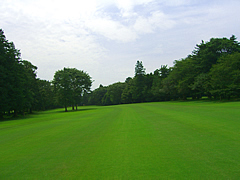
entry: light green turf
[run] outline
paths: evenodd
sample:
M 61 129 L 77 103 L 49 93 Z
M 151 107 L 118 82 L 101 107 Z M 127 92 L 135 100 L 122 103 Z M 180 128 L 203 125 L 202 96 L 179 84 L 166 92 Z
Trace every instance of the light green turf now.
M 48 111 L 33 115 L 25 119 L 0 122 L 0 179 L 240 179 L 240 102 L 222 103 L 200 102 L 171 102 L 136 104 L 100 107 L 81 107 L 81 111 L 64 113 L 59 110 Z

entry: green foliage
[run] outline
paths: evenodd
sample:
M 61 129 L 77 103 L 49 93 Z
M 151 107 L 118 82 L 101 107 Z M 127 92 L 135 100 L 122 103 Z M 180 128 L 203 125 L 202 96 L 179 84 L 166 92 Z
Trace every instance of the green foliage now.
M 100 84 L 99 88 L 95 89 L 91 94 L 90 98 L 89 99 L 89 103 L 87 104 L 94 105 L 102 105 L 102 100 L 105 95 L 107 91 L 107 87 L 105 87 L 101 85 Z
M 6 112 L 14 111 L 16 117 L 18 112 L 24 113 L 26 108 L 31 108 L 34 100 L 33 101 L 34 92 L 33 88 L 36 76 L 35 71 L 37 68 L 27 61 L 21 61 L 20 52 L 21 51 L 17 50 L 12 42 L 8 42 L 2 30 L 0 28 L 0 78 L 1 76 L 0 85 L 0 89 L 1 93 L 0 100 L 0 116 Z
M 135 77 L 138 76 L 144 76 L 145 74 L 145 69 L 143 65 L 142 61 L 137 61 L 136 65 L 135 66 Z
M 197 98 L 201 98 L 202 96 L 207 95 L 210 99 L 211 97 L 210 89 L 211 91 L 211 85 L 209 81 L 210 80 L 209 73 L 202 73 L 200 74 L 194 78 L 194 80 L 193 84 L 190 85 L 191 91 L 192 89 Z
M 132 95 L 132 99 L 134 103 L 144 102 L 144 90 L 146 85 L 145 82 L 145 69 L 142 63 L 142 61 L 137 61 L 137 62 L 135 66 L 135 76 L 133 82 Z
M 86 72 L 78 70 L 74 68 L 65 68 L 62 70 L 60 70 L 55 73 L 53 81 L 54 87 L 56 95 L 58 102 L 65 106 L 65 111 L 67 111 L 67 106 L 72 105 L 74 111 L 74 107 L 76 104 L 76 108 L 77 110 L 77 105 L 81 103 L 81 98 L 84 92 L 86 92 L 90 91 L 90 88 L 92 84 L 91 78 Z
M 133 90 L 134 85 L 133 84 L 134 80 L 133 79 L 128 77 L 125 82 L 126 84 L 125 88 L 122 93 L 121 97 L 122 101 L 122 103 L 131 103 L 133 102 L 132 98 Z
M 54 102 L 54 88 L 50 81 L 45 80 L 37 79 L 37 87 L 38 89 L 36 97 L 36 101 L 35 110 L 45 110 L 54 108 L 57 105 Z
M 240 44 L 236 41 L 236 37 L 234 36 L 233 36 L 229 38 L 231 39 L 223 38 L 211 38 L 209 42 L 206 43 L 205 44 L 203 40 L 202 43 L 196 46 L 195 50 L 193 52 L 193 58 L 195 62 L 195 66 L 197 67 L 198 71 L 198 72 L 205 73 L 209 72 L 213 64 L 217 64 L 216 63 L 219 58 L 228 54 L 231 54 L 235 52 L 240 52 Z
M 37 67 L 31 64 L 29 61 L 24 60 L 20 62 L 23 66 L 25 70 L 24 72 L 25 72 L 24 94 L 25 94 L 25 108 L 29 109 L 30 113 L 32 113 L 32 110 L 35 103 L 36 105 L 36 94 L 38 90 L 37 87 L 36 73 Z
M 224 62 L 218 60 L 240 51 L 240 44 L 236 41 L 236 37 L 232 36 L 230 39 L 224 38 L 212 38 L 209 42 L 205 43 L 203 40 L 201 44 L 197 45 L 193 53 L 186 58 L 179 61 L 175 61 L 175 64 L 172 71 L 168 77 L 163 81 L 164 86 L 163 87 L 164 91 L 169 94 L 171 99 L 185 99 L 188 97 L 196 98 L 200 98 L 203 96 L 207 96 L 210 98 L 213 96 L 222 98 L 231 97 L 229 96 L 219 94 L 224 94 L 220 86 L 214 84 L 213 79 L 210 83 L 210 76 L 215 77 L 220 77 L 216 70 L 211 70 L 221 66 L 228 66 L 226 63 L 215 67 L 214 68 L 215 64 L 220 64 Z M 234 87 L 237 87 L 232 83 L 233 87 L 227 95 L 235 94 L 236 96 L 238 90 Z M 228 67 L 224 71 L 227 75 L 231 71 Z M 228 84 L 226 80 L 221 82 L 223 86 Z M 216 73 L 216 75 L 213 74 Z
M 171 71 L 171 69 L 167 68 L 167 65 L 162 65 L 160 69 L 156 69 L 154 72 L 152 85 L 151 90 L 152 95 L 153 97 L 152 101 L 161 101 L 168 100 L 168 95 L 169 94 L 165 93 L 170 91 L 164 91 L 163 87 L 164 83 L 163 83 L 165 78 L 168 77 L 168 76 Z
M 102 100 L 102 104 L 105 105 L 114 105 L 121 104 L 122 100 L 121 97 L 122 93 L 125 88 L 125 83 L 117 82 L 119 83 L 115 83 L 107 87 L 107 91 Z
M 156 69 L 154 73 L 146 74 L 142 61 L 137 61 L 135 68 L 135 76 L 132 78 L 127 78 L 125 82 L 125 87 L 122 92 L 121 97 L 121 103 L 134 103 L 158 101 L 176 100 L 180 99 L 185 100 L 190 97 L 193 99 L 199 99 L 207 95 L 211 100 L 212 96 L 222 99 L 224 98 L 239 97 L 238 76 L 238 71 L 239 67 L 237 64 L 238 60 L 237 55 L 231 58 L 231 63 L 226 61 L 218 60 L 222 58 L 228 57 L 240 51 L 240 44 L 234 35 L 228 39 L 226 38 L 211 38 L 209 42 L 202 41 L 202 43 L 196 46 L 195 50 L 187 57 L 180 60 L 176 60 L 173 67 L 169 69 L 166 65 L 162 65 L 160 69 Z M 101 95 L 95 96 L 96 92 L 100 91 L 93 92 L 90 96 L 92 100 L 91 104 L 106 105 L 118 103 L 113 103 L 109 94 L 108 89 L 111 89 L 111 85 L 106 87 L 104 92 L 102 91 Z M 223 70 L 216 70 L 224 67 L 233 66 L 233 61 L 234 63 L 235 69 L 231 67 Z M 225 76 L 223 81 L 221 81 L 221 76 Z M 222 71 L 225 75 L 220 76 Z M 114 90 L 111 90 L 112 94 Z
M 96 105 L 112 105 L 124 103 L 133 103 L 174 100 L 185 100 L 188 98 L 199 99 L 206 95 L 211 99 L 212 97 L 222 99 L 239 98 L 239 62 L 240 44 L 234 34 L 229 38 L 211 38 L 209 42 L 202 41 L 189 56 L 180 60 L 176 60 L 173 67 L 168 68 L 167 65 L 163 65 L 152 73 L 147 74 L 142 61 L 137 61 L 135 67 L 135 73 L 134 77 L 128 77 L 124 83 L 115 83 L 105 87 L 101 85 L 91 93 L 90 89 L 92 84 L 91 78 L 86 72 L 72 68 L 65 68 L 56 72 L 52 83 L 44 80 L 36 79 L 36 73 L 37 67 L 25 60 L 21 60 L 20 51 L 16 49 L 12 42 L 8 42 L 2 30 L 0 28 L 0 90 L 1 94 L 0 99 L 0 119 L 5 114 L 14 111 L 15 115 L 29 111 L 30 113 L 34 110 L 43 110 L 60 106 L 64 106 L 66 112 L 68 106 L 72 106 L 73 111 L 79 105 L 87 104 Z
M 228 100 L 231 96 L 236 97 L 240 97 L 240 53 L 235 53 L 227 56 L 224 56 L 218 60 L 217 64 L 215 64 L 212 68 L 210 72 L 210 75 L 211 79 L 210 79 L 212 90 L 211 88 L 211 93 L 216 96 L 220 97 L 220 99 L 224 98 L 228 98 Z
M 57 103 L 64 105 L 65 109 L 65 111 L 67 111 L 67 107 L 71 104 L 72 94 L 73 93 L 71 87 L 71 79 L 70 72 L 65 68 L 62 70 L 60 70 L 56 72 L 55 73 L 53 81 L 54 87 L 54 91 L 56 95 L 57 99 Z

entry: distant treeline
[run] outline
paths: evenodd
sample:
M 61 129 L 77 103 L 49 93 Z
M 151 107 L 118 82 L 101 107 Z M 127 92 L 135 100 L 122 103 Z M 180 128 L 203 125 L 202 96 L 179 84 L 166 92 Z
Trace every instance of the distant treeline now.
M 0 119 L 4 118 L 4 116 L 16 116 L 19 114 L 31 113 L 35 110 L 37 111 L 51 109 L 59 107 L 65 107 L 65 111 L 67 111 L 67 106 L 71 105 L 73 109 L 77 109 L 77 105 L 81 103 L 82 96 L 84 92 L 90 92 L 90 88 L 92 84 L 91 78 L 86 72 L 72 68 L 65 68 L 56 72 L 55 73 L 54 78 L 52 82 L 36 78 L 36 73 L 37 67 L 33 65 L 28 61 L 21 59 L 21 55 L 19 50 L 15 49 L 13 42 L 9 42 L 6 38 L 2 29 L 0 29 L 0 99 Z
M 203 42 L 196 47 L 192 54 L 185 58 L 180 60 L 176 60 L 173 67 L 168 68 L 167 65 L 163 65 L 152 73 L 148 74 L 145 73 L 145 69 L 141 61 L 137 61 L 135 68 L 135 77 L 128 77 L 124 83 L 119 82 L 105 87 L 102 85 L 89 94 L 85 94 L 84 98 L 84 104 L 107 105 L 126 103 L 152 102 L 157 101 L 182 100 L 186 100 L 187 98 L 198 99 L 202 98 L 204 96 L 210 99 L 228 99 L 233 98 L 238 99 L 240 96 L 240 43 L 237 41 L 234 35 L 230 39 L 224 38 L 213 38 L 208 42 Z
M 37 67 L 33 65 L 28 61 L 21 59 L 20 51 L 16 49 L 13 43 L 6 40 L 4 33 L 0 28 L 0 118 L 13 114 L 15 117 L 19 113 L 23 114 L 27 112 L 31 113 L 34 110 L 45 110 L 60 107 L 65 107 L 66 112 L 68 106 L 72 106 L 73 111 L 79 105 L 113 105 L 125 103 L 154 102 L 154 101 L 185 100 L 190 97 L 193 99 L 199 99 L 206 95 L 210 99 L 221 99 L 240 98 L 240 44 L 234 35 L 229 39 L 225 38 L 213 38 L 208 42 L 202 41 L 189 56 L 183 59 L 174 61 L 174 67 L 167 67 L 167 65 L 163 65 L 152 73 L 146 74 L 142 61 L 137 61 L 135 68 L 135 76 L 126 78 L 125 82 L 118 82 L 105 87 L 101 85 L 97 89 L 90 91 L 92 83 L 91 77 L 84 71 L 73 68 L 65 68 L 56 72 L 52 81 L 43 80 L 36 78 Z

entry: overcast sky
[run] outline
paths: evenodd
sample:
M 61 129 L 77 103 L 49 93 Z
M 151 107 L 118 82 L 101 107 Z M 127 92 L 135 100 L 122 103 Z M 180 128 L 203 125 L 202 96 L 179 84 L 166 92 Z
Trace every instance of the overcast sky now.
M 17 49 L 20 49 L 22 59 L 27 60 L 38 67 L 37 74 L 39 78 L 47 80 L 52 80 L 55 72 L 66 67 L 75 68 L 88 72 L 94 81 L 92 89 L 97 88 L 100 84 L 107 85 L 120 81 L 123 82 L 128 77 L 134 77 L 134 68 L 137 60 L 142 61 L 147 73 L 151 72 L 163 65 L 173 66 L 173 61 L 187 57 L 202 40 L 208 41 L 213 37 L 225 37 L 229 38 L 233 34 L 240 39 L 240 1 L 238 0 L 0 0 L 0 27 L 4 32 L 8 40 L 14 42 Z

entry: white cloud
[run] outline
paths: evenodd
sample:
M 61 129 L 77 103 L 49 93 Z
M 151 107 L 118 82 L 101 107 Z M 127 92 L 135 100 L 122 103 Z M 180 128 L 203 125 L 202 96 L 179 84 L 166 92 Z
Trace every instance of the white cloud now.
M 137 34 L 128 27 L 123 25 L 120 23 L 107 18 L 95 18 L 90 20 L 89 19 L 86 23 L 86 26 L 92 31 L 96 33 L 98 33 L 106 37 L 111 40 L 114 40 L 122 42 L 126 42 L 133 41 L 137 38 Z
M 153 16 L 149 19 L 150 23 L 161 29 L 166 30 L 172 28 L 176 23 L 172 20 L 168 16 L 161 12 L 157 11 L 158 12 L 153 12 L 152 15 Z
M 117 6 L 121 11 L 122 13 L 123 18 L 124 17 L 128 17 L 133 15 L 133 13 L 132 12 L 134 7 L 138 5 L 144 5 L 149 3 L 155 0 L 117 0 L 115 1 Z
M 115 40 L 119 42 L 129 42 L 134 41 L 138 38 L 138 34 L 147 33 L 152 33 L 156 28 L 167 29 L 172 27 L 173 23 L 167 16 L 160 12 L 153 12 L 151 16 L 146 18 L 133 11 L 133 8 L 137 5 L 145 5 L 153 0 L 118 0 L 114 1 L 106 0 L 102 1 L 92 0 L 85 1 L 67 0 L 48 0 L 32 1 L 28 0 L 22 1 L 15 0 L 10 11 L 13 11 L 14 16 L 18 16 L 23 17 L 22 20 L 26 19 L 30 22 L 41 22 L 47 26 L 52 31 L 56 31 L 57 27 L 62 26 L 61 29 L 66 29 L 70 26 L 73 26 L 81 32 L 85 31 L 89 35 L 91 32 L 102 35 L 110 40 Z M 120 9 L 121 13 L 120 21 L 113 20 L 106 12 L 102 11 L 101 7 L 109 6 L 114 5 Z M 27 22 L 25 25 L 31 26 Z M 10 21 L 16 21 L 15 19 Z M 70 24 L 66 24 L 67 21 Z
M 240 38 L 239 31 L 240 26 L 238 22 L 240 1 L 234 0 L 225 1 L 221 0 L 206 1 L 183 0 L 78 0 L 8 0 L 4 1 L 0 1 L 0 24 L 9 40 L 14 42 L 17 48 L 21 50 L 23 58 L 29 60 L 34 64 L 39 67 L 38 72 L 40 78 L 51 80 L 56 70 L 65 67 L 74 67 L 85 70 L 96 80 L 94 88 L 101 83 L 106 85 L 111 82 L 123 80 L 134 72 L 134 63 L 137 59 L 144 60 L 144 66 L 154 68 L 155 64 L 157 69 L 161 64 L 171 64 L 175 59 L 184 57 L 191 52 L 196 44 L 202 40 L 208 40 L 212 37 L 221 36 L 225 36 L 229 37 L 233 34 Z M 118 68 L 115 72 L 111 72 L 113 68 Z M 107 71 L 107 75 L 102 74 Z
M 153 25 L 150 23 L 148 18 L 143 17 L 139 16 L 141 17 L 138 17 L 133 27 L 134 27 L 135 31 L 136 31 L 141 34 L 152 33 L 153 33 Z
M 166 30 L 171 28 L 176 24 L 174 20 L 171 20 L 168 16 L 163 13 L 159 11 L 155 12 L 153 12 L 150 17 L 138 17 L 134 26 L 134 29 L 139 33 L 144 33 L 142 34 L 149 33 L 153 33 L 156 28 L 158 28 L 162 30 Z
M 163 0 L 164 3 L 169 6 L 179 6 L 188 5 L 194 2 L 195 1 L 197 0 Z

